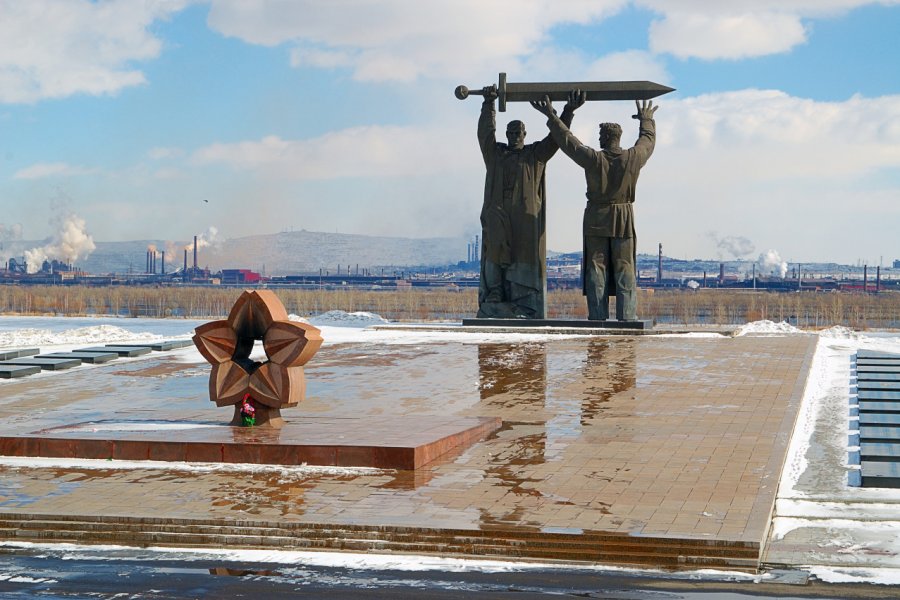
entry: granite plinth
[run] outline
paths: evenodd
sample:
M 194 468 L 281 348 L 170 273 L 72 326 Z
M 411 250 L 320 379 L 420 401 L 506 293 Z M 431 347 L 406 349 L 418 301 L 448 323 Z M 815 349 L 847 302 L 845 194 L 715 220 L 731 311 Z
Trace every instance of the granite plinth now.
M 137 344 L 125 344 L 125 343 L 109 344 L 105 345 L 108 347 L 133 348 L 140 347 L 147 347 L 154 351 L 169 351 L 175 349 L 191 346 L 193 342 L 189 339 L 187 340 L 170 340 L 166 341 Z
M 888 365 L 857 365 L 857 373 L 861 375 L 864 374 L 888 374 L 886 373 L 895 374 L 900 373 L 900 366 Z
M 36 358 L 69 359 L 77 359 L 85 363 L 96 364 L 105 363 L 119 358 L 119 354 L 107 352 L 105 353 L 81 352 L 59 352 L 61 353 L 42 354 Z
M 0 351 L 0 361 L 10 360 L 11 359 L 23 357 L 37 355 L 40 349 L 34 348 L 32 349 L 20 349 L 8 350 Z
M 34 357 L 20 358 L 14 359 L 0 363 L 6 365 L 37 366 L 44 370 L 62 370 L 72 368 L 81 365 L 82 361 L 76 358 L 56 358 Z
M 900 373 L 878 372 L 858 372 L 857 377 L 858 382 L 900 382 Z
M 863 461 L 900 463 L 900 444 L 885 442 L 874 443 L 862 442 L 860 445 L 860 456 Z
M 857 389 L 860 390 L 885 391 L 900 391 L 900 381 L 874 381 L 867 379 L 858 379 L 857 384 Z
M 105 352 L 116 353 L 121 357 L 134 357 L 149 354 L 152 349 L 148 346 L 102 346 L 98 347 L 92 347 L 75 349 L 75 352 L 91 352 L 95 353 L 100 352 Z
M 599 321 L 591 320 L 545 319 L 505 319 L 471 318 L 462 320 L 463 326 L 488 327 L 546 327 L 569 328 L 587 328 L 624 330 L 647 330 L 652 329 L 654 323 L 650 320 L 640 320 L 628 321 L 606 320 Z
M 872 400 L 888 402 L 900 402 L 900 391 L 886 391 L 864 390 L 859 390 L 857 393 L 857 399 L 861 401 L 864 400 Z
M 501 427 L 501 419 L 494 417 L 453 417 L 406 415 L 385 417 L 308 417 L 286 423 L 283 428 L 237 427 L 204 423 L 156 422 L 91 422 L 41 429 L 25 435 L 0 435 L 0 455 L 38 457 L 233 463 L 362 467 L 409 470 L 418 468 L 453 450 L 463 449 Z
M 41 368 L 38 366 L 12 365 L 0 363 L 0 378 L 9 379 L 29 376 L 40 372 Z
M 859 426 L 890 427 L 900 427 L 900 415 L 880 413 L 860 413 L 859 418 Z
M 873 359 L 878 360 L 883 359 L 892 360 L 900 360 L 900 355 L 893 353 L 886 353 L 888 352 L 869 350 L 861 349 L 856 352 L 857 359 Z
M 858 402 L 859 412 L 862 413 L 895 414 L 900 414 L 900 403 L 892 402 L 865 400 L 861 400 Z
M 900 443 L 900 428 L 894 427 L 884 427 L 862 426 L 859 429 L 859 442 L 882 443 Z
M 867 487 L 890 488 L 900 488 L 900 463 L 895 462 L 873 461 L 869 461 L 863 460 L 861 468 L 861 487 Z

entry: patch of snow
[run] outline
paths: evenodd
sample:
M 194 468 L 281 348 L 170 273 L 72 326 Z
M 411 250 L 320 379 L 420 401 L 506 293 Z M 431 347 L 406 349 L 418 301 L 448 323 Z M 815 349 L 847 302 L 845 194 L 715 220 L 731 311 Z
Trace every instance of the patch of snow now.
M 308 322 L 316 326 L 323 325 L 328 325 L 342 327 L 366 327 L 371 325 L 388 323 L 390 322 L 379 315 L 368 312 L 353 312 L 349 313 L 341 310 L 332 310 L 311 318 Z
M 737 337 L 750 334 L 791 334 L 804 333 L 803 331 L 783 321 L 779 323 L 775 323 L 769 320 L 761 320 L 748 323 L 738 328 L 734 335 Z
M 298 322 L 309 324 L 309 320 L 293 313 L 291 313 L 287 316 L 289 321 Z
M 369 475 L 381 473 L 381 469 L 365 467 L 339 467 L 302 465 L 298 466 L 233 463 L 198 463 L 159 461 L 143 461 L 25 457 L 0 456 L 0 466 L 16 468 L 44 468 L 121 470 L 150 469 L 168 471 L 182 471 L 198 473 L 225 472 L 248 473 L 278 473 L 284 476 L 297 477 L 340 475 Z
M 583 563 L 551 563 L 481 559 L 455 558 L 422 555 L 358 553 L 341 552 L 201 548 L 149 547 L 143 548 L 115 545 L 83 545 L 67 543 L 48 543 L 16 541 L 0 541 L 0 547 L 69 553 L 63 558 L 101 558 L 109 560 L 171 560 L 174 554 L 181 561 L 195 560 L 208 561 L 213 559 L 247 563 L 265 563 L 346 568 L 356 570 L 385 570 L 499 573 L 529 571 L 584 571 L 600 573 L 631 573 L 638 574 L 663 573 L 670 579 L 761 582 L 771 578 L 769 574 L 750 574 L 745 572 L 704 569 L 677 572 Z
M 811 575 L 826 583 L 855 583 L 885 585 L 900 585 L 900 569 L 894 568 L 843 567 L 819 566 L 806 567 Z
M 33 329 L 29 328 L 0 332 L 0 347 L 20 348 L 27 347 L 38 347 L 46 345 L 85 345 L 128 341 L 147 342 L 163 340 L 162 336 L 151 333 L 136 333 L 114 325 L 103 324 L 54 332 L 48 329 Z
M 216 424 L 186 423 L 148 421 L 146 422 L 119 422 L 85 423 L 57 429 L 54 431 L 88 431 L 92 432 L 105 431 L 164 431 L 185 430 L 216 427 L 228 427 L 228 425 Z
M 818 334 L 820 337 L 834 339 L 859 339 L 860 334 L 847 327 L 841 326 L 835 326 L 830 328 L 819 331 Z

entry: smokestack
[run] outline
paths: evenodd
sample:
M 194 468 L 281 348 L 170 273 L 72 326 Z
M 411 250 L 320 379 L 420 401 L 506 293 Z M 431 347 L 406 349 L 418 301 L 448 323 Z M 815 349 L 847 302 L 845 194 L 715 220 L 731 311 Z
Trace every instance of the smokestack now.
M 719 279 L 719 284 L 720 286 L 724 284 L 725 274 L 725 269 L 724 262 L 720 262 Z
M 752 283 L 753 289 L 756 289 L 756 266 L 755 262 L 752 266 Z
M 658 264 L 657 277 L 657 283 L 661 284 L 662 280 L 663 271 L 662 270 L 662 259 L 663 255 L 662 244 L 659 242 Z
M 876 270 L 876 287 L 875 291 L 876 293 L 880 292 L 880 265 L 879 265 Z
M 474 256 L 474 261 L 477 261 L 476 262 L 480 260 L 480 239 L 479 235 L 476 235 L 475 239 Z
M 188 263 L 188 252 L 186 248 L 184 250 L 184 259 L 183 274 L 186 278 L 187 275 Z
M 165 276 L 165 251 L 161 251 L 161 274 Z
M 863 265 L 863 290 L 866 294 L 868 292 L 867 281 L 867 265 Z
M 145 269 L 145 273 L 149 274 L 150 272 L 150 252 L 148 249 L 146 252 L 145 259 L 146 265 Z
M 802 289 L 802 265 L 798 263 L 797 268 L 797 274 L 798 290 Z
M 197 271 L 197 267 L 198 259 L 197 261 L 198 244 L 197 237 L 195 234 L 194 238 L 193 253 L 193 269 L 195 273 Z
M 707 273 L 704 269 L 703 274 L 703 286 L 705 289 L 708 285 L 707 278 Z

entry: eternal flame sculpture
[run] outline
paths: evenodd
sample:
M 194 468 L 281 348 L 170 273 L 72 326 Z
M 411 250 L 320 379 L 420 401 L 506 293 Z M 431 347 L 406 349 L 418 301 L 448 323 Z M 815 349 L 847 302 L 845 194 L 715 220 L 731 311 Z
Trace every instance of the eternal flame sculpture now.
M 455 94 L 460 100 L 476 94 L 484 97 L 478 129 L 478 136 L 487 171 L 481 220 L 482 224 L 481 273 L 478 318 L 517 318 L 546 319 L 545 191 L 544 172 L 546 162 L 565 142 L 571 146 L 572 141 L 551 125 L 550 137 L 528 146 L 524 145 L 525 128 L 521 121 L 511 121 L 507 128 L 508 144 L 497 143 L 494 137 L 495 127 L 494 99 L 499 99 L 500 111 L 505 111 L 507 102 L 530 101 L 538 110 L 543 101 L 552 111 L 551 100 L 569 98 L 561 117 L 553 116 L 567 133 L 575 110 L 587 100 L 646 100 L 670 92 L 672 88 L 645 81 L 554 83 L 507 83 L 505 73 L 500 73 L 498 85 L 470 91 L 466 86 L 456 87 Z M 588 298 L 589 320 L 608 320 L 608 294 L 616 294 L 618 320 L 635 320 L 635 256 L 624 246 L 635 247 L 631 205 L 616 207 L 618 216 L 611 234 L 606 225 L 595 227 L 595 221 L 605 221 L 598 207 L 610 199 L 598 192 L 592 182 L 599 175 L 573 155 L 575 149 L 569 148 L 566 153 L 585 169 L 588 182 L 588 206 L 585 211 L 584 232 L 585 260 L 583 264 L 584 291 Z M 639 161 L 632 161 L 624 168 L 633 184 L 637 177 L 634 167 Z M 614 246 L 616 254 L 611 263 L 609 246 Z M 618 188 L 612 201 L 620 202 Z M 643 140 L 645 120 L 641 118 Z M 601 145 L 605 152 L 614 150 Z M 623 151 L 630 156 L 634 149 Z M 604 194 L 608 182 L 603 181 Z M 645 156 L 637 169 L 647 160 Z M 628 263 L 621 262 L 629 255 Z
M 305 378 L 303 367 L 319 349 L 323 341 L 319 329 L 306 323 L 290 321 L 282 303 L 272 291 L 266 290 L 251 291 L 247 290 L 236 301 L 227 319 L 209 322 L 196 328 L 193 340 L 200 353 L 212 364 L 209 385 L 210 399 L 218 406 L 234 405 L 234 417 L 230 425 L 241 425 L 240 406 L 245 395 L 249 394 L 254 402 L 257 425 L 279 428 L 284 424 L 279 409 L 295 406 L 305 398 Z M 261 340 L 267 359 L 261 363 L 250 359 L 256 340 Z

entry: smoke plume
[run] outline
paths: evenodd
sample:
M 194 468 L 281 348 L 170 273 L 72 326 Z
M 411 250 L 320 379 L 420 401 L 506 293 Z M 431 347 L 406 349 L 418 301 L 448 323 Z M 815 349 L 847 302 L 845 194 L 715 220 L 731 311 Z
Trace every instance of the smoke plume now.
M 748 238 L 741 236 L 728 236 L 720 238 L 716 232 L 709 232 L 708 234 L 715 244 L 717 249 L 717 255 L 719 260 L 726 259 L 726 252 L 729 258 L 740 259 L 751 254 L 755 251 L 755 245 Z
M 13 250 L 17 247 L 22 237 L 22 225 L 18 223 L 7 226 L 0 222 L 0 259 L 5 260 L 14 254 Z
M 96 247 L 92 238 L 85 230 L 85 220 L 73 213 L 55 216 L 50 223 L 56 227 L 56 231 L 53 236 L 46 241 L 45 245 L 25 251 L 24 255 L 28 273 L 34 273 L 40 270 L 44 261 L 51 260 L 57 260 L 68 263 L 73 263 L 90 255 Z
M 778 252 L 772 249 L 768 249 L 765 253 L 760 253 L 757 263 L 760 272 L 784 278 L 787 272 L 788 268 L 787 262 L 783 261 Z
M 218 229 L 214 226 L 210 226 L 207 231 L 197 236 L 197 247 L 198 249 L 218 244 L 220 241 L 218 238 Z M 193 241 L 185 246 L 185 250 L 193 251 Z

